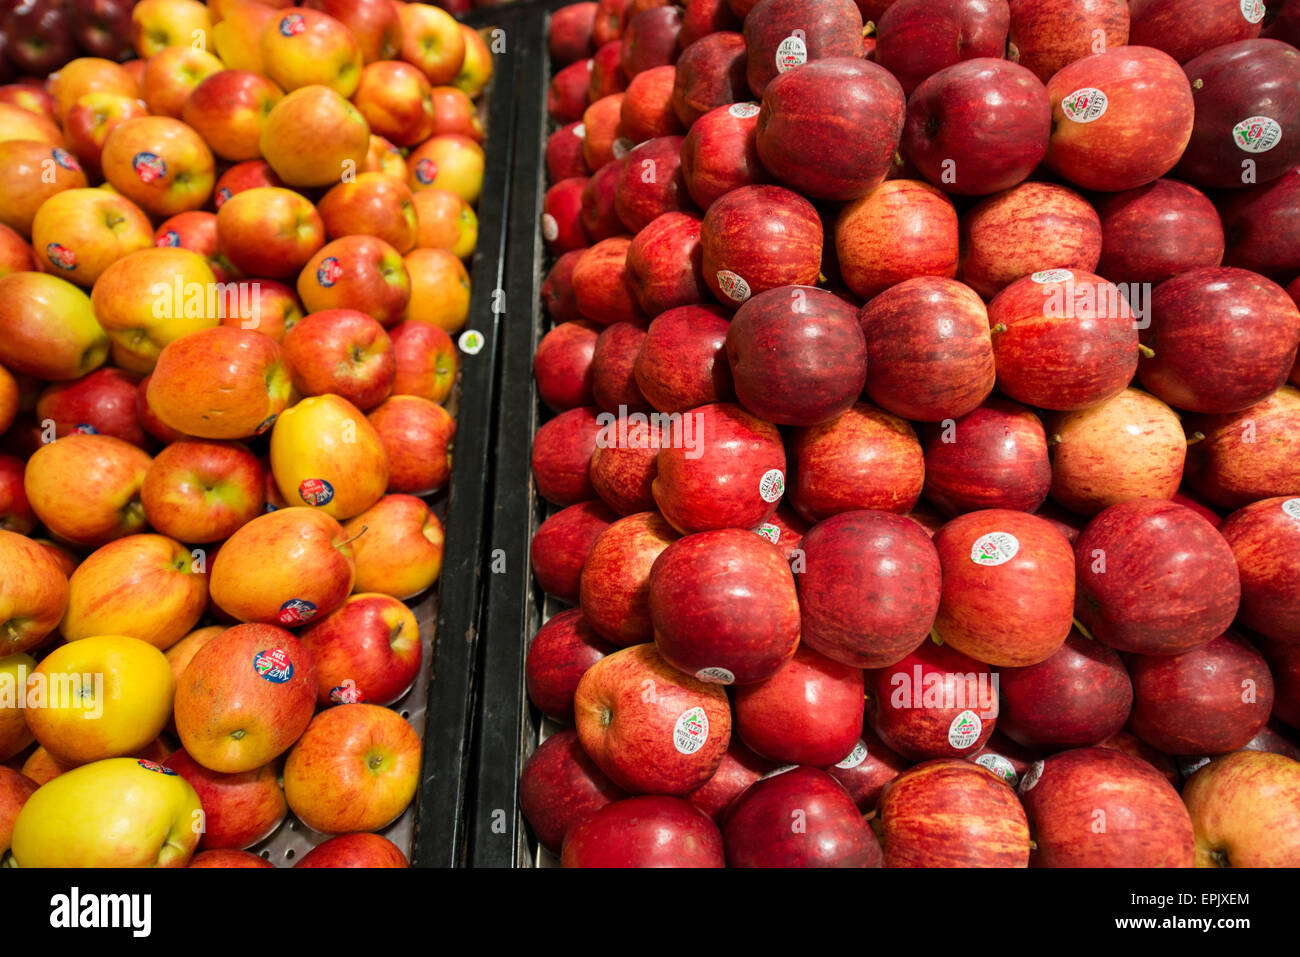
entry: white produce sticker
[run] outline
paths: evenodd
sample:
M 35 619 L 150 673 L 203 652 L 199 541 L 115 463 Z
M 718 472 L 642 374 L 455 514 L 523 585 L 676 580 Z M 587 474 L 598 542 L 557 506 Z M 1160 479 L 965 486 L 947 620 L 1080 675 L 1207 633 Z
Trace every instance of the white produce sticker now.
M 1033 273 L 1030 278 L 1034 283 L 1045 284 L 1067 282 L 1073 280 L 1073 274 L 1069 269 L 1054 269 L 1044 270 Z
M 780 531 L 779 527 L 771 523 L 764 523 L 755 530 L 758 535 L 774 544 L 778 544 L 780 537 Z
M 807 63 L 808 57 L 807 46 L 804 40 L 798 36 L 792 35 L 783 39 L 778 46 L 775 56 L 775 64 L 779 74 Z
M 965 710 L 958 714 L 951 723 L 948 732 L 948 739 L 950 746 L 958 750 L 963 750 L 972 746 L 978 739 L 982 730 L 982 722 L 978 714 L 970 710 Z
M 700 669 L 695 673 L 695 677 L 702 682 L 729 685 L 734 683 L 735 679 L 734 673 L 725 668 L 715 666 Z
M 1061 106 L 1065 117 L 1075 122 L 1084 124 L 1093 122 L 1105 114 L 1108 104 L 1106 94 L 1098 88 L 1085 87 L 1077 90 L 1062 99 Z
M 860 766 L 868 756 L 868 749 L 866 743 L 860 739 L 855 745 L 849 755 L 835 765 L 835 767 L 846 770 Z
M 1266 6 L 1264 0 L 1240 0 L 1240 8 L 1242 15 L 1249 23 L 1254 24 L 1259 23 L 1264 17 L 1266 13 Z
M 716 275 L 717 282 L 720 289 L 726 296 L 737 302 L 743 302 L 750 298 L 751 292 L 749 285 L 740 275 L 728 270 L 719 270 Z
M 485 336 L 476 330 L 471 329 L 463 332 L 458 339 L 458 347 L 465 353 L 469 355 L 477 355 L 483 348 L 485 344 Z
M 794 764 L 780 767 L 761 775 L 758 780 L 765 780 L 795 769 L 799 766 Z
M 760 112 L 760 106 L 752 102 L 746 102 L 742 103 L 737 103 L 730 106 L 728 112 L 736 118 L 745 119 L 755 116 Z
M 989 566 L 1001 565 L 1010 560 L 1019 552 L 1019 542 L 1012 534 L 1004 532 L 991 532 L 980 537 L 973 543 L 970 555 L 972 562 L 978 565 Z
M 1026 794 L 1036 786 L 1043 771 L 1044 767 L 1044 762 L 1040 760 L 1033 763 L 1027 771 L 1020 785 L 1019 791 L 1022 795 Z
M 573 130 L 573 134 L 580 139 L 585 139 L 586 133 L 585 123 L 578 123 Z
M 554 242 L 558 236 L 558 224 L 554 217 L 548 213 L 544 213 L 541 218 L 541 226 L 543 237 L 548 241 Z
M 702 707 L 697 706 L 686 710 L 677 719 L 674 726 L 673 741 L 676 750 L 683 754 L 694 754 L 707 742 L 709 731 L 708 718 Z
M 1252 116 L 1235 124 L 1232 131 L 1233 140 L 1239 149 L 1251 153 L 1264 153 L 1275 147 L 1282 137 L 1282 128 L 1276 120 L 1266 116 Z
M 630 139 L 623 137 L 619 137 L 613 141 L 611 148 L 613 156 L 617 159 L 621 159 L 625 157 L 629 151 L 631 151 L 635 145 Z
M 1017 786 L 1018 776 L 1009 760 L 1001 755 L 985 753 L 975 758 L 974 763 L 986 768 L 1008 783 L 1013 788 Z
M 770 469 L 761 477 L 759 489 L 761 497 L 765 502 L 773 503 L 779 500 L 783 495 L 785 488 L 784 474 L 778 469 Z
M 1284 501 L 1281 505 L 1283 512 L 1292 518 L 1300 520 L 1300 498 L 1295 498 Z

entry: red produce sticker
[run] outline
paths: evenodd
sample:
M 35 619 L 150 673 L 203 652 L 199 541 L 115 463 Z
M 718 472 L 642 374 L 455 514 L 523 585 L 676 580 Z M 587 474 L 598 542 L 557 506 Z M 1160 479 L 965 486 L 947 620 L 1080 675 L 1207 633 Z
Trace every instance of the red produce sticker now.
M 437 164 L 431 159 L 426 158 L 418 161 L 415 167 L 415 176 L 418 182 L 426 186 L 433 183 L 439 171 Z
M 253 661 L 254 670 L 261 677 L 273 683 L 281 684 L 290 680 L 293 674 L 293 664 L 287 652 L 279 648 L 260 651 L 255 654 Z
M 290 599 L 283 603 L 278 613 L 277 618 L 278 623 L 286 627 L 291 627 L 308 622 L 315 617 L 317 609 L 315 604 L 305 599 Z
M 303 480 L 300 484 L 298 491 L 300 496 L 305 503 L 311 506 L 322 506 L 329 503 L 334 498 L 334 491 L 331 483 L 323 479 L 312 478 Z
M 328 288 L 333 286 L 342 278 L 343 268 L 336 257 L 330 256 L 322 260 L 317 269 L 317 280 L 320 286 Z
M 57 242 L 47 244 L 46 251 L 47 259 L 56 267 L 68 271 L 74 271 L 78 265 L 78 257 L 75 251 Z
M 51 156 L 58 165 L 70 171 L 80 171 L 81 167 L 73 155 L 65 149 L 56 147 L 51 150 Z
M 144 769 L 152 772 L 170 776 L 177 776 L 177 771 L 167 768 L 160 764 L 146 759 L 138 759 L 137 764 Z
M 298 35 L 304 32 L 306 28 L 305 17 L 301 14 L 290 14 L 281 19 L 279 26 L 279 32 L 286 37 L 290 37 Z
M 156 247 L 165 247 L 176 248 L 181 246 L 180 235 L 174 230 L 168 230 L 158 237 L 155 243 Z
M 132 161 L 132 166 L 140 180 L 146 184 L 151 184 L 165 176 L 167 171 L 166 162 L 155 153 L 145 151 L 136 154 Z

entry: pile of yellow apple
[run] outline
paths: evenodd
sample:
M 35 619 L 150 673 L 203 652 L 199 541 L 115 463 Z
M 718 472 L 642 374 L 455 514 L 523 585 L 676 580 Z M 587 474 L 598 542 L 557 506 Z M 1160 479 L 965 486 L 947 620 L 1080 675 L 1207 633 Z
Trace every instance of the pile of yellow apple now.
M 0 86 L 0 858 L 9 866 L 272 866 L 247 850 L 273 832 L 289 812 L 328 840 L 297 866 L 405 865 L 402 851 L 374 833 L 396 820 L 414 799 L 422 751 L 417 733 L 391 706 L 411 688 L 421 668 L 422 637 L 407 601 L 431 588 L 442 570 L 443 530 L 425 498 L 448 483 L 458 357 L 453 337 L 466 326 L 484 134 L 475 102 L 491 78 L 492 56 L 482 37 L 433 5 L 382 0 L 312 0 L 300 7 L 246 0 L 141 0 L 133 9 L 134 60 L 74 59 L 52 75 Z

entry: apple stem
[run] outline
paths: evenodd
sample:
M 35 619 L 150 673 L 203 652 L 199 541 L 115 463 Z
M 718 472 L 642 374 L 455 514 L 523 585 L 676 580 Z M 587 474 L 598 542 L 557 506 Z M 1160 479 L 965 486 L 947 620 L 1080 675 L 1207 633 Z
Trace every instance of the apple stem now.
M 1006 59 L 1017 64 L 1019 61 L 1020 53 L 1016 44 L 1008 41 L 1006 49 Z
M 1142 357 L 1147 358 L 1152 358 L 1155 354 L 1154 350 L 1144 344 L 1139 344 L 1138 349 Z
M 1205 439 L 1204 433 L 1196 430 L 1187 440 L 1187 445 L 1190 446 L 1196 444 Z
M 1038 848 L 1036 841 L 1030 839 L 1029 846 L 1031 851 L 1036 851 Z
M 1006 332 L 1008 327 L 1003 323 L 996 323 L 990 330 L 991 333 L 999 333 Z
M 1193 90 L 1200 91 L 1198 90 L 1202 89 L 1204 84 L 1202 78 L 1198 78 L 1193 81 L 1191 85 Z
M 818 285 L 825 285 L 829 281 L 823 272 L 819 272 L 818 277 Z
M 930 628 L 930 639 L 937 645 L 943 645 L 944 643 L 942 638 L 935 627 Z
M 363 525 L 357 534 L 347 539 L 336 547 L 338 548 L 342 548 L 354 542 L 362 536 L 368 529 L 368 525 Z
M 1060 444 L 1063 440 L 1061 436 L 1057 433 L 1054 433 L 1047 437 L 1047 444 L 1050 448 Z
M 876 30 L 876 24 L 872 21 L 868 20 L 864 24 L 862 35 L 865 38 L 869 37 L 875 34 Z
M 1096 640 L 1095 638 L 1087 627 L 1083 625 L 1077 617 L 1073 617 L 1073 625 L 1083 636 L 1092 641 Z

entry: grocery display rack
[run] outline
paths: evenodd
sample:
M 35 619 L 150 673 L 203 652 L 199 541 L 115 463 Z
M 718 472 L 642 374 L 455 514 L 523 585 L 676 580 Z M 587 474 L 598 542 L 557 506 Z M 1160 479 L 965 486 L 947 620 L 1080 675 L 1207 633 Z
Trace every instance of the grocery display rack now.
M 547 508 L 536 492 L 531 472 L 531 440 L 544 414 L 532 375 L 532 356 L 546 324 L 539 297 L 547 258 L 538 226 L 545 186 L 544 145 L 550 128 L 545 100 L 551 74 L 547 41 L 550 13 L 572 0 L 547 0 L 518 7 L 516 72 L 515 137 L 506 258 L 508 321 L 502 343 L 489 556 L 497 561 L 485 585 L 483 637 L 479 666 L 481 688 L 477 720 L 467 863 L 476 867 L 506 867 L 553 863 L 553 858 L 537 846 L 518 810 L 518 779 L 524 763 L 549 728 L 526 698 L 524 664 L 528 642 L 554 607 L 534 584 L 529 557 L 530 541 Z

